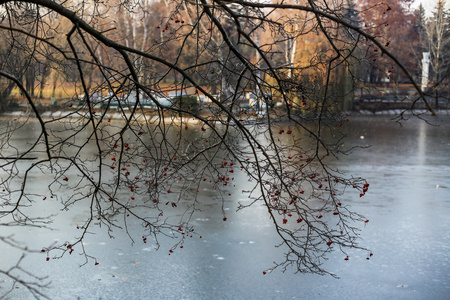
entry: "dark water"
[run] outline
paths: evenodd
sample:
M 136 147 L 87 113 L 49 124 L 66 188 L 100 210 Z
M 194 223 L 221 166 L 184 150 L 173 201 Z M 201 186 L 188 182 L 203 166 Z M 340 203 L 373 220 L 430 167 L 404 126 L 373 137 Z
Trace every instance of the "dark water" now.
M 222 222 L 221 203 L 209 205 L 195 220 L 194 225 L 202 234 L 202 238 L 195 237 L 169 256 L 168 250 L 174 241 L 161 239 L 161 249 L 156 252 L 151 241 L 145 245 L 139 238 L 134 245 L 122 230 L 114 230 L 112 240 L 102 229 L 85 239 L 85 248 L 98 259 L 98 266 L 91 263 L 79 268 L 85 259 L 75 253 L 62 259 L 45 261 L 46 254 L 29 254 L 22 264 L 40 275 L 49 275 L 52 282 L 46 293 L 53 299 L 311 299 L 450 299 L 450 118 L 435 120 L 441 126 L 431 126 L 417 120 L 407 121 L 402 127 L 385 117 L 351 119 L 347 145 L 371 146 L 332 163 L 339 169 L 353 175 L 365 177 L 370 184 L 370 191 L 362 198 L 350 191 L 346 196 L 353 209 L 365 215 L 370 221 L 362 232 L 362 245 L 372 249 L 374 256 L 366 261 L 367 251 L 352 251 L 348 262 L 341 253 L 332 254 L 325 268 L 338 275 L 340 279 L 324 276 L 294 274 L 288 269 L 284 274 L 278 270 L 266 275 L 261 272 L 272 265 L 272 261 L 281 258 L 282 250 L 274 247 L 278 240 L 262 206 L 236 212 L 237 203 L 247 197 L 236 192 L 225 205 L 228 221 Z M 56 239 L 63 240 L 76 233 L 75 223 L 86 211 L 59 212 L 55 225 L 56 230 L 37 232 L 32 229 L 15 230 L 17 236 L 33 245 L 48 244 Z M 1 243 L 1 268 L 6 266 L 21 255 Z M 7 299 L 29 299 L 33 298 L 20 286 Z M 36 207 L 37 213 L 58 211 L 56 203 L 47 202 L 46 206 Z M 237 180 L 236 190 L 245 189 L 245 180 Z M 2 236 L 11 232 L 0 226 Z M 137 227 L 141 224 L 129 224 Z

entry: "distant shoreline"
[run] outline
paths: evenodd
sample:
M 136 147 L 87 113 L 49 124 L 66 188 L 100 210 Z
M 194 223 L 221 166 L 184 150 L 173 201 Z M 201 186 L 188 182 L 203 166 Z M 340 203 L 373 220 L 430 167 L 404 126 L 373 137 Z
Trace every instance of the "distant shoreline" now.
M 56 111 L 45 111 L 40 114 L 41 118 L 45 120 L 54 119 L 77 119 L 86 118 L 81 114 L 83 113 L 87 114 L 89 112 L 85 111 L 80 112 L 65 110 L 58 110 Z M 373 112 L 366 110 L 348 112 L 352 117 L 360 116 L 368 117 L 373 116 L 385 116 L 394 117 L 400 115 L 403 110 L 397 109 L 387 110 Z M 15 118 L 26 118 L 30 117 L 34 118 L 34 112 L 30 110 L 31 111 L 16 111 L 4 112 L 0 114 L 0 117 Z M 148 113 L 136 112 L 134 115 L 134 121 L 148 121 L 153 122 L 160 119 L 157 113 Z M 131 116 L 131 112 L 120 113 L 112 111 L 107 111 L 104 116 L 104 122 L 111 120 L 123 120 Z M 450 109 L 435 109 L 437 116 L 450 116 Z M 175 122 L 180 123 L 180 117 L 173 115 L 175 116 L 167 116 L 163 119 L 167 122 Z M 182 123 L 193 123 L 202 122 L 197 119 L 190 117 L 182 117 Z M 424 109 L 416 109 L 413 113 L 423 115 L 429 115 L 428 111 Z M 251 117 L 244 119 L 250 121 L 255 120 L 264 119 L 264 116 L 259 116 L 257 117 Z M 412 111 L 406 111 L 405 115 L 412 115 Z M 97 114 L 97 120 L 101 114 Z

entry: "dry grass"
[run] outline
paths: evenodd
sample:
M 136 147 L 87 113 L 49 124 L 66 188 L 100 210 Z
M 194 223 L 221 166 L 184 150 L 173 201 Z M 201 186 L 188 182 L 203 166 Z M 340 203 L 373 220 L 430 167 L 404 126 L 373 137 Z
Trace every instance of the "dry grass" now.
M 70 98 L 74 98 L 76 94 L 74 86 L 70 84 L 64 84 L 56 87 L 55 92 L 55 99 L 58 100 Z M 34 97 L 32 97 L 36 102 L 45 105 L 51 104 L 52 99 L 53 87 L 49 85 L 45 85 L 42 94 L 43 98 L 39 99 L 40 91 L 39 87 L 35 89 Z M 10 97 L 14 99 L 19 103 L 25 103 L 26 101 L 25 97 L 23 96 L 18 87 L 13 89 Z

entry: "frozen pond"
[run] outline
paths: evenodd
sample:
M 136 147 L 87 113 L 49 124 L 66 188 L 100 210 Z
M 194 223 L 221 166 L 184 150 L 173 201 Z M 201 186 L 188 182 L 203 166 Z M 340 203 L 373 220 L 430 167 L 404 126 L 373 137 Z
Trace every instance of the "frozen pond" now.
M 85 259 L 74 254 L 58 260 L 45 261 L 45 253 L 29 254 L 22 264 L 42 276 L 50 276 L 51 284 L 46 294 L 52 299 L 333 299 L 448 299 L 450 294 L 450 145 L 450 117 L 434 120 L 441 126 L 431 126 L 419 120 L 406 121 L 402 127 L 385 117 L 355 117 L 351 119 L 348 143 L 371 147 L 355 151 L 352 155 L 332 163 L 339 169 L 353 175 L 365 177 L 370 184 L 370 190 L 364 198 L 349 192 L 347 198 L 353 209 L 365 215 L 370 221 L 362 232 L 362 245 L 371 249 L 375 255 L 368 261 L 366 251 L 351 251 L 350 260 L 346 261 L 341 253 L 332 254 L 325 268 L 338 275 L 340 279 L 325 276 L 293 274 L 289 268 L 284 274 L 278 270 L 266 275 L 261 273 L 283 254 L 274 246 L 278 241 L 262 206 L 235 212 L 238 201 L 247 197 L 236 192 L 226 204 L 228 221 L 222 222 L 221 203 L 212 204 L 193 222 L 203 238 L 195 237 L 169 256 L 168 249 L 174 242 L 162 240 L 161 249 L 155 252 L 151 242 L 145 244 L 138 240 L 134 246 L 123 231 L 116 230 L 111 240 L 103 230 L 86 238 L 85 248 L 100 261 L 97 266 L 91 263 L 79 268 Z M 56 239 L 65 240 L 65 229 L 51 231 L 41 235 L 29 228 L 16 233 L 33 245 Z M 2 269 L 21 255 L 1 243 L 1 264 Z M 81 210 L 66 214 L 61 213 L 60 222 L 75 225 Z M 18 288 L 6 299 L 32 299 L 31 295 L 22 288 Z M 236 190 L 245 189 L 245 180 L 236 180 Z M 2 237 L 8 234 L 5 227 L 0 227 Z

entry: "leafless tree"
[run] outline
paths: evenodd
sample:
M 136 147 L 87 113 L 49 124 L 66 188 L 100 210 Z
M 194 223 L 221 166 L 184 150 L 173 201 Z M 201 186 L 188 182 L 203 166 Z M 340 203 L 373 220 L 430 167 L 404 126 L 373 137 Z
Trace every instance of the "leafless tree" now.
M 430 93 L 434 93 L 435 99 L 435 106 L 439 108 L 439 94 L 442 94 L 448 97 L 445 92 L 448 86 L 448 67 L 446 66 L 448 61 L 448 56 L 447 52 L 450 44 L 450 37 L 448 28 L 449 24 L 449 15 L 448 10 L 445 9 L 445 1 L 439 0 L 436 4 L 433 15 L 426 20 L 423 25 L 422 36 L 425 45 L 424 49 L 430 52 L 431 56 L 430 62 L 432 78 L 430 87 Z
M 239 206 L 248 209 L 260 204 L 265 206 L 286 254 L 267 270 L 292 268 L 301 273 L 330 274 L 322 266 L 331 250 L 339 250 L 346 258 L 348 249 L 359 248 L 371 255 L 370 251 L 358 245 L 359 230 L 368 220 L 352 210 L 343 197 L 345 190 L 356 190 L 362 198 L 370 186 L 364 179 L 345 174 L 329 166 L 327 161 L 349 153 L 341 146 L 345 137 L 340 128 L 350 120 L 341 109 L 340 97 L 330 89 L 336 69 L 344 64 L 356 87 L 362 87 L 363 81 L 350 71 L 365 62 L 358 49 L 375 48 L 414 81 L 398 59 L 391 54 L 386 42 L 345 17 L 345 6 L 336 1 L 306 1 L 302 4 L 236 1 L 164 1 L 167 13 L 150 23 L 148 17 L 157 3 L 134 1 L 52 1 L 48 0 L 8 1 L 1 0 L 1 35 L 8 35 L 14 45 L 11 51 L 24 52 L 32 61 L 51 60 L 66 77 L 76 96 L 59 101 L 61 114 L 42 114 L 19 76 L 2 67 L 0 77 L 21 91 L 28 104 L 28 115 L 2 123 L 1 140 L 1 225 L 47 226 L 53 217 L 32 215 L 29 208 L 44 205 L 45 201 L 59 201 L 66 210 L 80 205 L 89 208 L 89 214 L 78 227 L 78 234 L 59 244 L 42 245 L 48 259 L 62 257 L 76 250 L 84 255 L 87 263 L 97 261 L 83 246 L 83 240 L 93 226 L 101 225 L 109 232 L 119 227 L 128 232 L 127 222 L 132 219 L 142 222 L 142 243 L 152 236 L 157 244 L 159 235 L 174 237 L 172 251 L 181 246 L 188 237 L 199 235 L 192 225 L 191 219 L 205 203 L 198 197 L 200 188 L 206 186 L 214 190 L 222 203 L 231 194 L 234 175 L 243 173 L 249 179 L 248 199 Z M 280 53 L 286 42 L 301 50 L 300 44 L 315 35 L 320 41 L 300 63 L 295 63 L 295 53 Z M 38 132 L 27 143 L 17 144 L 13 138 L 19 128 L 32 122 L 38 125 Z M 41 298 L 38 282 L 26 282 L 7 271 L 2 271 Z M 45 190 L 33 191 L 30 186 L 37 175 Z M 25 14 L 30 14 L 32 25 L 17 21 Z M 412 107 L 423 98 L 419 87 L 414 83 L 418 96 Z M 178 210 L 180 218 L 168 217 L 172 209 Z M 220 96 L 211 93 L 219 86 Z M 60 20 L 58 27 L 48 19 Z M 227 220 L 226 210 L 222 210 L 223 221 Z M 116 22 L 111 15 L 124 17 Z M 130 240 L 136 234 L 129 232 Z

